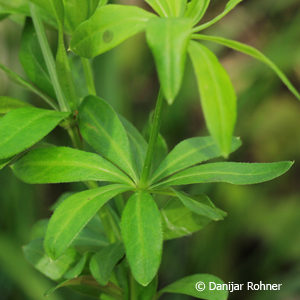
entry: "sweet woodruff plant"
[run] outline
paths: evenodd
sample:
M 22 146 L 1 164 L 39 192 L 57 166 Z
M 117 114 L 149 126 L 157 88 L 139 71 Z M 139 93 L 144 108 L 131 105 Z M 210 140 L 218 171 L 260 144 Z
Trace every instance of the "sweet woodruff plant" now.
M 9 166 L 15 175 L 23 181 L 32 184 L 48 184 L 82 182 L 86 188 L 82 191 L 63 194 L 52 208 L 53 212 L 50 220 L 42 220 L 36 226 L 41 234 L 24 247 L 24 255 L 37 269 L 58 284 L 49 293 L 60 287 L 67 286 L 101 299 L 158 299 L 165 293 L 184 294 L 203 299 L 228 299 L 227 291 L 197 291 L 194 284 L 198 281 L 223 283 L 218 277 L 206 274 L 197 274 L 186 277 L 158 290 L 158 273 L 165 241 L 189 235 L 200 230 L 208 223 L 222 220 L 227 214 L 213 204 L 207 195 L 192 196 L 180 190 L 185 185 L 224 182 L 237 185 L 254 184 L 270 180 L 286 173 L 293 163 L 288 161 L 267 163 L 218 162 L 207 163 L 211 158 L 226 157 L 241 146 L 241 141 L 233 136 L 236 119 L 236 95 L 229 77 L 215 55 L 202 42 L 207 41 L 223 45 L 251 56 L 269 66 L 299 100 L 300 95 L 287 78 L 274 63 L 253 47 L 217 36 L 211 36 L 199 33 L 216 23 L 233 9 L 242 0 L 230 0 L 222 13 L 206 23 L 198 25 L 210 4 L 210 0 L 149 0 L 139 3 L 148 10 L 136 6 L 109 4 L 104 0 L 21 0 L 14 2 L 0 1 L 0 14 L 2 18 L 19 14 L 26 17 L 20 46 L 20 60 L 28 79 L 23 78 L 1 64 L 1 68 L 13 80 L 38 95 L 50 108 L 42 109 L 9 97 L 0 98 L 0 167 Z M 115 111 L 107 101 L 97 97 L 91 65 L 89 60 L 108 51 L 139 32 L 145 32 L 147 43 L 152 52 L 160 84 L 148 142 L 143 136 L 129 121 Z M 211 136 L 190 138 L 179 143 L 168 154 L 158 144 L 162 107 L 165 101 L 171 106 L 180 90 L 187 57 L 191 59 L 198 85 L 203 113 Z M 85 76 L 86 97 L 79 97 L 74 72 L 67 49 L 80 57 Z M 58 146 L 40 142 L 57 126 L 61 126 L 68 132 L 72 145 Z M 56 54 L 52 52 L 45 31 L 45 23 L 57 29 L 58 34 Z M 67 46 L 64 41 L 67 35 L 70 42 Z

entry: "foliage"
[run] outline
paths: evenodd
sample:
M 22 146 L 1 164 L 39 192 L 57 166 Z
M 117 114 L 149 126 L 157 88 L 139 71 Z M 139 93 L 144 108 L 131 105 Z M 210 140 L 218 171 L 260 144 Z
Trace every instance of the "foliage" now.
M 235 92 L 229 77 L 213 52 L 198 41 L 206 40 L 218 43 L 250 55 L 268 65 L 300 101 L 300 95 L 288 79 L 275 64 L 253 47 L 219 37 L 197 34 L 214 24 L 231 11 L 242 0 L 230 0 L 221 14 L 206 23 L 196 26 L 204 15 L 210 2 L 198 0 L 187 1 L 151 0 L 146 1 L 158 15 L 135 6 L 108 4 L 104 1 L 72 1 L 52 0 L 48 2 L 33 0 L 13 7 L 1 5 L 3 18 L 11 14 L 22 14 L 27 16 L 22 37 L 20 60 L 30 82 L 24 79 L 4 66 L 0 66 L 13 80 L 34 92 L 50 106 L 52 110 L 27 106 L 21 100 L 0 97 L 0 113 L 4 115 L 0 120 L 0 169 L 9 164 L 14 174 L 25 183 L 36 184 L 82 182 L 88 189 L 63 197 L 59 202 L 46 226 L 46 233 L 29 243 L 24 249 L 25 256 L 37 269 L 59 284 L 47 294 L 66 285 L 89 295 L 114 299 L 157 299 L 165 293 L 183 294 L 210 300 L 228 298 L 228 292 L 208 291 L 199 292 L 194 288 L 196 281 L 223 283 L 217 277 L 207 274 L 197 274 L 180 279 L 157 292 L 157 274 L 161 261 L 164 241 L 189 235 L 200 230 L 210 222 L 223 220 L 227 213 L 215 206 L 205 193 L 194 197 L 173 187 L 183 185 L 222 182 L 238 185 L 255 184 L 271 180 L 287 172 L 294 163 L 288 161 L 268 163 L 217 162 L 203 163 L 209 160 L 227 156 L 241 146 L 241 141 L 233 136 L 237 113 Z M 150 137 L 148 142 L 131 123 L 115 111 L 111 105 L 96 95 L 92 70 L 89 59 L 109 51 L 127 39 L 142 31 L 146 31 L 146 40 L 152 52 L 161 87 L 150 127 Z M 197 137 L 184 140 L 174 147 L 167 155 L 164 151 L 164 141 L 159 133 L 164 99 L 172 105 L 182 85 L 187 55 L 191 58 L 198 84 L 203 112 L 211 137 Z M 77 83 L 72 73 L 72 63 L 65 46 L 64 35 L 70 38 L 70 49 L 80 57 L 85 72 L 88 94 L 82 99 L 76 94 Z M 67 129 L 73 148 L 52 145 L 42 146 L 39 142 L 57 126 Z M 54 26 L 59 34 L 57 52 L 54 56 L 45 33 L 44 23 Z M 88 229 L 93 227 L 94 221 L 105 234 L 90 238 Z

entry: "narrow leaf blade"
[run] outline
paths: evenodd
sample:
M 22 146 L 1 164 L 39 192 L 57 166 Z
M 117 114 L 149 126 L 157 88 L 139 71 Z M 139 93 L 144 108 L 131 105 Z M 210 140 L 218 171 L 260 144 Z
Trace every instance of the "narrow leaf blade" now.
M 161 210 L 161 212 L 163 227 L 164 240 L 169 240 L 186 236 L 189 236 L 196 232 L 200 231 L 202 229 L 212 221 L 206 217 L 194 213 L 189 209 L 185 206 L 182 203 L 178 198 L 172 198 L 168 199 L 166 204 Z M 201 201 L 201 203 L 211 205 L 205 201 Z M 203 200 L 208 200 L 206 199 L 200 199 Z
M 137 179 L 136 171 L 133 167 L 130 145 L 128 139 L 127 134 L 118 116 L 111 106 L 103 100 L 94 96 L 87 96 L 84 100 L 79 109 L 79 124 L 81 133 L 84 139 L 99 153 L 107 159 L 113 162 L 117 165 L 136 181 Z
M 294 163 L 286 160 L 282 162 L 268 163 L 245 163 L 227 162 L 211 163 L 189 168 L 174 175 L 161 183 L 157 184 L 157 186 L 173 185 L 179 185 L 203 183 L 216 182 L 224 182 L 239 185 L 255 184 L 268 181 L 280 176 L 288 171 Z
M 51 131 L 65 118 L 69 115 L 69 113 L 59 112 L 29 107 L 25 107 L 14 110 L 10 112 L 0 119 L 0 159 L 7 158 L 19 153 L 33 145 L 47 135 Z
M 211 134 L 218 144 L 222 152 L 223 156 L 227 157 L 230 152 L 232 137 L 236 120 L 236 97 L 234 89 L 227 73 L 214 54 L 209 49 L 198 43 L 191 41 L 189 48 L 189 53 L 194 66 L 196 76 L 201 97 L 201 102 L 207 126 Z
M 42 239 L 38 239 L 32 241 L 27 245 L 23 247 L 23 250 L 25 257 L 35 268 L 48 277 L 53 280 L 59 280 L 77 259 L 77 255 L 75 250 L 71 248 L 63 255 L 57 259 L 53 260 L 48 256 L 44 252 Z
M 191 18 L 193 21 L 193 25 L 197 24 L 202 18 L 206 12 L 208 7 L 210 3 L 210 0 L 193 0 L 188 3 L 187 9 L 185 13 L 185 17 Z
M 140 8 L 134 6 L 118 5 L 107 5 L 105 6 L 99 7 L 90 19 L 83 23 L 75 30 L 71 43 L 71 49 L 77 54 L 87 58 L 91 58 L 101 54 L 115 47 L 132 36 L 144 30 L 147 22 L 151 18 L 156 16 Z
M 142 169 L 146 155 L 147 147 L 148 144 L 144 138 L 140 133 L 128 120 L 121 116 L 119 116 L 122 123 L 127 133 L 128 138 L 130 145 L 133 158 L 138 174 L 140 175 L 142 171 Z
M 20 100 L 5 96 L 0 96 L 0 115 L 3 114 L 5 114 L 15 109 L 20 108 L 27 106 L 32 106 L 28 103 L 24 102 Z
M 106 285 L 109 280 L 114 267 L 118 262 L 124 255 L 124 248 L 122 243 L 116 243 L 110 245 L 103 248 L 92 257 L 90 263 L 90 270 L 93 276 L 97 281 L 101 285 Z
M 26 74 L 31 81 L 39 88 L 50 96 L 55 99 L 55 94 L 50 78 L 37 37 L 35 31 L 33 24 L 31 19 L 27 18 L 24 27 L 22 35 L 21 46 L 19 55 L 21 63 Z
M 214 275 L 206 274 L 196 274 L 189 276 L 185 277 L 169 285 L 162 289 L 159 293 L 160 295 L 164 293 L 181 294 L 188 295 L 199 299 L 214 300 L 226 300 L 228 297 L 228 292 L 226 289 L 218 290 L 217 289 L 211 290 L 209 285 L 213 283 L 219 285 L 225 283 L 220 279 Z M 204 287 L 203 291 L 199 290 Z
M 52 147 L 50 148 L 44 148 L 36 149 L 27 154 L 13 165 L 12 168 L 15 175 L 26 183 L 34 184 L 53 183 L 90 181 L 104 181 L 131 184 L 133 184 L 125 174 L 112 164 L 96 154 L 87 152 L 65 147 Z
M 224 218 L 224 212 L 223 212 L 215 207 L 210 206 L 202 203 L 193 199 L 188 195 L 182 192 L 177 191 L 173 189 L 173 191 L 183 204 L 186 207 L 193 212 L 201 216 L 207 217 L 208 219 L 216 221 L 223 220 Z M 203 197 L 207 197 L 208 198 L 205 194 Z
M 159 166 L 153 175 L 151 181 L 156 182 L 165 177 L 189 167 L 211 159 L 219 157 L 222 155 L 220 150 L 218 146 L 214 140 L 210 137 L 198 137 L 185 140 L 181 142 L 173 149 Z M 239 138 L 233 138 L 232 143 L 231 150 L 234 151 L 242 144 Z
M 118 194 L 127 191 L 128 187 L 121 185 L 110 185 L 77 193 L 71 196 L 61 203 L 55 211 L 50 220 L 48 226 L 44 243 L 45 250 L 50 257 L 55 259 L 62 255 L 85 226 L 94 216 L 103 205 L 112 198 Z
M 194 28 L 193 32 L 199 32 L 197 31 L 203 30 L 211 26 L 216 23 L 224 17 L 231 11 L 241 2 L 244 0 L 229 0 L 226 5 L 224 11 L 211 20 Z
M 160 213 L 151 195 L 145 192 L 136 192 L 128 201 L 123 212 L 121 224 L 121 229 L 127 257 L 130 267 L 134 277 L 141 285 L 145 286 L 149 284 L 155 276 L 158 270 L 161 260 L 163 237 Z
M 186 54 L 188 42 L 191 32 L 192 25 L 190 20 L 185 18 L 161 18 L 157 19 L 153 19 L 148 22 L 146 30 L 146 35 L 148 44 L 152 51 L 155 61 L 161 86 L 165 97 L 169 104 L 172 104 L 180 89 L 184 72 Z
M 216 36 L 212 36 L 204 35 L 197 34 L 197 35 L 192 36 L 198 39 L 215 42 L 216 43 L 220 44 L 238 51 L 250 56 L 264 63 L 272 69 L 286 86 L 294 95 L 299 101 L 300 99 L 300 94 L 287 77 L 276 65 L 274 62 L 273 62 L 262 53 L 255 48 L 251 46 L 232 40 Z

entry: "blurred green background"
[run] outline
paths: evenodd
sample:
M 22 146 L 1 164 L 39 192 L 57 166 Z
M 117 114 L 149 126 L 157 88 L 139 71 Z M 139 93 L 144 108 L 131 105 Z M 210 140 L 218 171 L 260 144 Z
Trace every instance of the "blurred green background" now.
M 165 285 L 183 276 L 198 273 L 211 273 L 220 277 L 226 282 L 244 283 L 248 281 L 258 282 L 283 283 L 281 292 L 233 292 L 228 299 L 265 300 L 300 300 L 300 104 L 288 91 L 267 67 L 241 54 L 207 43 L 218 55 L 231 77 L 238 95 L 239 116 L 235 135 L 242 137 L 243 145 L 230 159 L 237 161 L 266 162 L 281 160 L 296 160 L 295 164 L 289 173 L 271 182 L 259 185 L 239 187 L 225 184 L 219 184 L 191 187 L 191 192 L 196 193 L 201 190 L 207 192 L 218 206 L 228 212 L 228 216 L 224 221 L 211 224 L 195 235 L 166 243 L 160 273 L 160 286 Z M 0 172 L 0 300 L 42 300 L 44 291 L 54 285 L 30 266 L 23 257 L 21 247 L 29 241 L 32 227 L 37 220 L 50 216 L 49 208 L 59 195 L 72 187 L 68 185 L 53 185 L 31 186 L 18 181 L 7 168 Z M 246 0 L 223 20 L 205 32 L 238 40 L 256 46 L 283 69 L 299 90 L 300 86 L 300 0 Z M 149 113 L 153 108 L 158 88 L 157 78 L 152 58 L 145 42 L 145 38 L 142 34 L 131 39 L 114 50 L 95 59 L 94 64 L 98 94 L 111 102 L 115 109 L 123 114 L 142 131 L 147 121 Z M 162 131 L 170 149 L 179 141 L 189 137 L 207 134 L 200 106 L 194 75 L 188 61 L 181 93 L 172 107 L 165 107 Z M 0 61 L 15 71 L 25 76 L 18 59 L 23 18 L 18 18 L 17 23 L 7 18 L 0 23 Z M 0 71 L 0 95 L 7 95 L 22 99 L 41 106 L 39 99 L 8 80 L 5 74 Z M 62 290 L 48 297 L 47 300 L 88 300 L 86 298 L 67 290 Z M 61 145 L 69 144 L 68 138 L 62 130 L 58 129 L 48 137 L 48 141 Z M 205 18 L 209 19 L 222 10 L 225 0 L 213 1 Z M 191 299 L 183 296 L 165 295 L 164 300 Z M 122 2 L 141 5 L 141 0 Z M 78 81 L 84 81 L 83 74 L 77 73 Z

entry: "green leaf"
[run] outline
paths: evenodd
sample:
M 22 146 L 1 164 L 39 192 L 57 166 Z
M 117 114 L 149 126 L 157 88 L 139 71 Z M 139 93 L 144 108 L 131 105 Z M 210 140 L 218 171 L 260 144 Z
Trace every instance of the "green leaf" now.
M 101 208 L 105 204 L 112 198 L 117 195 L 128 190 L 128 187 L 121 185 L 109 185 L 102 187 L 77 193 L 68 198 L 56 209 L 49 222 L 44 243 L 44 246 L 47 253 L 51 258 L 56 258 L 63 254 L 80 232 Z
M 31 18 L 27 18 L 24 27 L 22 35 L 21 46 L 19 55 L 20 61 L 26 74 L 31 81 L 39 88 L 44 92 L 50 96 L 55 99 L 55 94 L 50 78 L 37 37 L 35 31 Z
M 181 86 L 184 71 L 187 47 L 191 32 L 192 25 L 190 19 L 182 18 L 160 18 L 156 19 L 152 19 L 147 23 L 146 34 L 148 44 L 152 51 L 155 61 L 161 86 L 165 97 L 169 104 L 172 104 Z
M 227 73 L 214 54 L 209 49 L 198 43 L 191 41 L 189 47 L 189 53 L 192 60 L 198 83 L 199 90 L 201 97 L 201 102 L 207 126 L 212 136 L 220 147 L 223 156 L 227 157 L 231 150 L 232 137 L 236 120 L 236 97 L 234 89 Z
M 0 5 L 1 15 L 2 13 L 4 17 L 5 14 L 11 14 L 11 15 L 15 14 L 28 15 L 29 13 L 28 5 L 27 1 L 19 0 L 10 1 L 10 2 L 6 0 L 0 0 Z
M 144 30 L 148 20 L 156 16 L 155 15 L 135 6 L 123 5 L 107 5 L 105 6 L 99 7 L 90 19 L 80 25 L 75 31 L 70 45 L 72 50 L 79 55 L 87 58 L 91 58 L 103 53 L 115 47 L 132 36 Z
M 190 235 L 200 230 L 211 222 L 211 219 L 208 218 L 195 213 L 182 204 L 182 202 L 176 198 L 170 198 L 161 210 L 162 221 L 163 223 L 163 228 L 164 240 L 168 240 Z M 214 210 L 215 208 L 212 204 L 207 197 L 198 197 L 196 200 L 200 203 L 212 207 Z
M 64 22 L 64 6 L 62 0 L 29 0 L 45 10 L 46 11 L 57 21 L 58 25 L 63 24 Z
M 77 254 L 75 250 L 71 248 L 69 249 L 61 256 L 58 259 L 54 260 L 49 257 L 44 253 L 43 244 L 43 239 L 38 239 L 32 241 L 27 245 L 23 247 L 23 250 L 25 257 L 35 268 L 48 277 L 53 280 L 57 280 L 61 279 L 64 274 L 77 259 Z
M 59 289 L 63 287 L 68 287 L 82 294 L 94 297 L 94 298 L 98 298 L 101 293 L 101 292 L 105 291 L 109 292 L 109 287 L 102 287 L 91 277 L 93 276 L 82 276 L 70 280 L 66 280 L 60 283 L 47 291 L 46 290 L 45 296 L 47 297 Z
M 73 242 L 72 245 L 73 246 L 80 252 L 91 251 L 95 252 L 100 250 L 103 247 L 108 245 L 109 243 L 107 238 L 102 224 L 100 218 L 96 215 L 83 229 L 76 238 Z
M 15 109 L 20 108 L 27 106 L 32 106 L 28 103 L 24 102 L 20 100 L 9 97 L 4 96 L 0 96 L 0 114 L 5 114 Z
M 127 134 L 118 116 L 111 106 L 103 100 L 95 96 L 87 96 L 84 100 L 79 109 L 79 124 L 81 133 L 84 139 L 98 152 L 103 156 L 117 165 L 133 178 L 134 181 L 137 181 L 137 177 L 136 172 L 133 167 L 133 162 L 130 149 L 130 145 L 128 139 Z
M 141 286 L 139 285 L 138 299 L 149 300 L 157 299 L 155 297 L 157 291 L 158 283 L 158 276 L 156 276 L 150 283 L 147 287 Z
M 155 276 L 158 270 L 161 260 L 163 237 L 160 213 L 156 204 L 150 194 L 140 191 L 129 198 L 122 215 L 121 226 L 122 235 L 127 257 L 133 276 L 141 285 L 145 286 L 149 284 Z
M 158 186 L 181 185 L 203 183 L 220 182 L 224 182 L 239 185 L 254 184 L 268 181 L 280 176 L 288 171 L 294 162 L 284 161 L 283 162 L 267 163 L 247 163 L 225 162 L 211 163 L 189 168 L 174 175 L 153 187 L 157 188 Z
M 187 2 L 187 0 L 161 0 L 162 4 L 164 1 L 170 8 L 170 12 L 172 13 L 168 16 L 173 17 L 182 17 L 184 14 L 186 8 Z
M 29 82 L 27 81 L 16 73 L 6 67 L 0 63 L 0 69 L 6 73 L 6 74 L 10 79 L 24 88 L 34 93 L 43 99 L 47 104 L 53 108 L 53 109 L 58 110 L 58 107 L 49 96 L 46 95 L 41 91 Z
M 220 287 L 220 285 L 225 283 L 220 279 L 214 275 L 206 274 L 196 274 L 189 276 L 185 277 L 167 286 L 160 291 L 159 295 L 166 293 L 179 294 L 188 295 L 199 299 L 216 300 L 226 300 L 228 297 L 228 291 L 223 289 L 219 290 L 213 289 L 217 283 Z M 203 283 L 205 288 L 203 291 L 197 290 L 197 288 L 203 288 Z M 212 288 L 209 288 L 211 284 Z
M 12 159 L 10 158 L 6 159 L 0 159 L 0 171 L 2 169 L 10 163 Z
M 25 182 L 32 184 L 53 183 L 90 181 L 104 181 L 131 184 L 133 184 L 129 178 L 125 174 L 112 164 L 96 154 L 87 152 L 65 147 L 51 147 L 49 148 L 45 148 L 35 149 L 27 154 L 13 165 L 12 168 L 16 176 Z
M 193 25 L 197 24 L 203 17 L 205 14 L 210 3 L 210 0 L 193 0 L 188 3 L 186 12 L 185 13 L 185 17 L 191 18 L 193 21 Z
M 264 63 L 272 69 L 287 87 L 295 96 L 299 101 L 300 99 L 300 94 L 287 77 L 272 61 L 259 51 L 253 47 L 233 40 L 226 39 L 221 37 L 196 34 L 197 35 L 193 35 L 193 38 L 209 41 L 215 42 L 217 43 L 233 49 L 239 51 L 252 57 Z
M 0 119 L 0 159 L 7 158 L 19 153 L 35 144 L 48 134 L 51 131 L 65 118 L 69 115 L 69 113 L 59 112 L 29 107 L 13 110 Z
M 178 198 L 182 203 L 183 205 L 193 212 L 201 216 L 207 217 L 209 219 L 215 221 L 223 220 L 226 213 L 216 208 L 206 204 L 200 202 L 195 200 L 188 195 L 182 192 L 179 192 L 173 189 L 173 191 Z M 201 196 L 203 197 L 207 197 L 207 202 L 211 201 L 210 200 L 206 195 Z
M 65 13 L 65 26 L 72 32 L 84 21 L 88 19 L 95 11 L 98 5 L 98 4 L 103 5 L 106 1 L 100 0 L 102 1 L 96 0 L 84 0 L 86 1 L 78 0 L 63 0 Z
M 240 3 L 244 0 L 229 0 L 223 12 L 211 20 L 194 28 L 193 32 L 197 32 L 205 29 L 211 26 L 216 23 L 224 17 Z
M 58 31 L 58 45 L 56 57 L 56 71 L 58 79 L 65 97 L 73 110 L 77 107 L 78 99 L 77 99 L 75 87 L 70 64 L 68 56 L 66 50 L 64 42 L 64 36 L 63 27 L 64 26 L 60 25 Z
M 139 133 L 139 132 L 130 122 L 120 115 L 120 120 L 122 123 L 127 133 L 133 158 L 138 174 L 140 175 L 142 171 L 142 169 L 146 155 L 147 147 L 147 143 L 143 136 Z
M 90 270 L 93 276 L 97 281 L 101 285 L 107 285 L 110 278 L 113 270 L 115 266 L 118 262 L 124 255 L 124 248 L 122 243 L 118 242 L 119 243 L 112 244 L 103 248 L 91 258 L 90 265 Z
M 80 259 L 78 261 L 76 265 L 71 268 L 64 274 L 64 278 L 67 279 L 72 279 L 78 277 L 83 271 L 87 261 L 89 255 L 88 253 L 84 253 Z
M 187 2 L 187 0 L 145 0 L 153 9 L 156 12 L 162 17 L 178 17 L 183 15 Z
M 152 8 L 152 9 L 162 17 L 167 17 L 169 16 L 171 12 L 170 11 L 170 7 L 168 5 L 166 0 L 145 0 Z
M 185 140 L 181 142 L 177 145 L 173 149 L 159 166 L 155 172 L 152 177 L 151 182 L 156 182 L 165 177 L 189 167 L 214 158 L 220 157 L 221 153 L 219 148 L 214 140 L 210 137 L 196 137 Z M 231 148 L 234 152 L 241 144 L 240 138 L 232 138 L 232 146 Z

